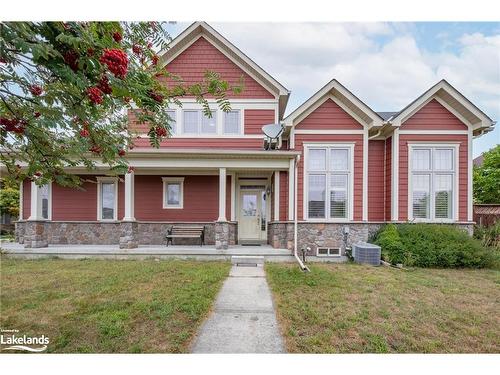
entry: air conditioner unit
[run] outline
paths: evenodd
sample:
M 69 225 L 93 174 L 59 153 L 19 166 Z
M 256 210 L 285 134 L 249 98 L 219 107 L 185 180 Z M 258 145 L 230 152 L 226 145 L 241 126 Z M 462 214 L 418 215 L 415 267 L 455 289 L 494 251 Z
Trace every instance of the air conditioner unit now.
M 380 246 L 364 242 L 360 242 L 353 245 L 353 252 L 352 254 L 355 262 L 359 263 L 372 265 L 375 266 L 379 266 L 381 262 L 381 250 Z

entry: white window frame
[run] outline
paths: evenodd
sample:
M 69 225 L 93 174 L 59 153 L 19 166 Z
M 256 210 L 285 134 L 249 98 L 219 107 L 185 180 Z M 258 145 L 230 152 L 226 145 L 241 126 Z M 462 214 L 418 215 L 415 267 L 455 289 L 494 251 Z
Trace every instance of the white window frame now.
M 171 136 L 175 136 L 175 135 L 179 134 L 179 124 L 176 108 L 167 110 L 167 113 L 171 119 L 172 119 L 175 124 L 175 131 L 172 131 L 172 129 L 170 129 L 171 131 Z M 171 123 L 170 126 L 172 125 Z
M 163 185 L 163 195 L 162 199 L 163 205 L 163 209 L 183 209 L 184 191 L 184 177 L 162 177 Z M 179 200 L 179 204 L 177 205 L 170 205 L 166 202 L 168 202 L 166 195 L 167 191 L 167 185 L 170 183 L 177 183 L 180 185 Z
M 210 109 L 213 114 L 211 119 L 215 119 L 215 131 L 212 133 L 206 133 L 202 132 L 202 124 L 205 114 L 202 108 L 182 108 L 182 124 L 179 133 L 187 136 L 194 137 L 208 137 L 217 135 L 220 132 L 218 131 L 219 125 L 219 119 L 220 115 L 218 110 L 211 108 Z M 185 132 L 184 127 L 184 118 L 185 112 L 197 112 L 197 133 L 189 132 Z M 176 128 L 180 128 L 176 124 Z
M 243 125 L 242 118 L 242 113 L 241 115 L 242 110 L 238 109 L 235 109 L 231 108 L 230 112 L 225 112 L 221 111 L 222 122 L 221 133 L 222 135 L 227 136 L 242 135 L 242 123 Z M 239 128 L 239 132 L 233 133 L 226 133 L 225 129 L 226 127 L 226 121 L 225 123 L 226 118 L 226 114 L 232 112 L 236 112 L 238 113 L 239 123 L 238 121 Z
M 416 222 L 443 223 L 450 223 L 458 221 L 459 195 L 459 151 L 460 143 L 432 143 L 408 142 L 408 220 Z M 434 175 L 452 175 L 452 187 L 453 185 L 452 197 L 451 218 L 435 218 L 435 200 Z M 429 218 L 414 218 L 413 213 L 413 174 L 422 174 L 430 176 L 430 191 L 429 214 Z M 452 149 L 452 161 L 453 171 L 440 171 L 434 169 L 434 149 Z M 430 149 L 430 171 L 413 171 L 413 151 L 416 149 Z
M 354 156 L 355 142 L 344 142 L 340 143 L 336 142 L 330 143 L 304 143 L 303 194 L 303 219 L 312 222 L 342 222 L 353 221 L 354 201 L 353 202 L 354 193 Z M 309 171 L 309 151 L 312 149 L 327 149 L 326 154 L 326 169 L 324 173 L 326 176 L 325 189 L 325 218 L 309 218 L 308 204 L 309 182 L 309 174 L 323 174 L 323 172 Z M 347 183 L 347 213 L 345 218 L 330 218 L 330 178 L 332 174 L 348 174 Z M 333 172 L 329 170 L 330 166 L 330 150 L 335 148 L 342 149 L 349 149 L 349 167 L 347 172 Z
M 98 186 L 97 187 L 97 220 L 107 222 L 118 221 L 118 177 L 97 177 Z M 113 183 L 115 190 L 115 207 L 113 215 L 113 219 L 102 219 L 102 183 Z
M 340 248 L 326 247 L 317 247 L 316 251 L 316 255 L 319 257 L 337 257 L 337 258 L 341 257 L 341 250 Z M 327 250 L 327 254 L 320 254 L 320 249 L 325 249 Z M 338 253 L 332 253 L 332 251 L 338 251 Z

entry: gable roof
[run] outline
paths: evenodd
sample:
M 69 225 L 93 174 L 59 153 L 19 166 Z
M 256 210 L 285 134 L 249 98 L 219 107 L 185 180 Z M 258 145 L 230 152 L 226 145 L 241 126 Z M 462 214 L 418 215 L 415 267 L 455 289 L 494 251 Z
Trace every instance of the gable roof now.
M 491 130 L 495 122 L 449 83 L 443 79 L 434 85 L 396 114 L 388 119 L 394 126 L 398 126 L 431 100 L 435 98 L 449 110 L 467 124 L 471 124 L 474 130 Z
M 324 86 L 284 119 L 286 127 L 293 127 L 305 117 L 309 112 L 329 98 L 337 102 L 341 102 L 343 109 L 347 111 L 353 117 L 364 125 L 366 125 L 370 128 L 374 126 L 382 126 L 384 121 L 383 117 L 374 111 L 335 79 L 333 79 Z
M 192 24 L 171 41 L 168 50 L 160 52 L 160 62 L 162 66 L 166 65 L 191 45 L 195 41 L 202 36 L 206 39 L 253 78 L 277 97 L 279 101 L 279 118 L 281 119 L 283 115 L 290 95 L 290 91 L 252 60 L 233 44 L 229 41 L 213 28 L 205 22 L 197 22 Z

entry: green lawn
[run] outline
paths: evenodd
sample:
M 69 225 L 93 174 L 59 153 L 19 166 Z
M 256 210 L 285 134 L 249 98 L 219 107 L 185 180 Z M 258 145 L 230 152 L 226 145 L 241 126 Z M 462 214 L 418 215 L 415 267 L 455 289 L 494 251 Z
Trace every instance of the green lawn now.
M 500 353 L 500 270 L 454 270 L 420 269 L 405 271 L 382 267 L 370 267 L 352 264 L 332 264 L 312 265 L 310 274 L 301 273 L 296 265 L 276 264 L 266 264 L 268 279 L 273 292 L 279 320 L 289 352 L 314 353 L 361 353 L 365 352 L 386 353 L 448 353 L 483 352 Z
M 47 351 L 64 353 L 85 352 L 102 353 L 137 352 L 174 353 L 187 351 L 191 340 L 210 309 L 217 293 L 229 272 L 230 263 L 216 262 L 172 261 L 61 260 L 57 259 L 31 260 L 18 260 L 1 257 L 1 309 L 0 326 L 4 329 L 18 329 L 21 334 L 47 335 L 50 339 Z

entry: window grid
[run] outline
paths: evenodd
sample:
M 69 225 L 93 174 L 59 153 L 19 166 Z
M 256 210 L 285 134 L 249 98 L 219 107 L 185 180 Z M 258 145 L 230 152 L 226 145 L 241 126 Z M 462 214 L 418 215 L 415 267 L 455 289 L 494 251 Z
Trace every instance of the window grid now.
M 454 147 L 437 146 L 435 147 L 413 147 L 411 156 L 412 168 L 411 172 L 412 176 L 412 189 L 411 193 L 412 205 L 412 215 L 413 219 L 422 220 L 453 220 L 456 208 L 454 202 L 454 197 L 456 193 L 454 184 L 456 171 L 455 162 L 457 155 Z M 428 161 L 422 159 L 423 154 L 428 154 Z
M 204 111 L 200 110 L 190 110 L 183 110 L 183 117 L 182 132 L 183 134 L 202 135 L 213 135 L 217 134 L 217 111 L 213 110 L 211 111 L 212 117 L 210 118 L 205 115 Z
M 326 147 L 312 147 L 308 148 L 308 157 L 307 166 L 308 184 L 307 213 L 308 219 L 349 219 L 349 197 L 351 167 L 351 156 L 352 148 L 343 146 L 328 146 Z

